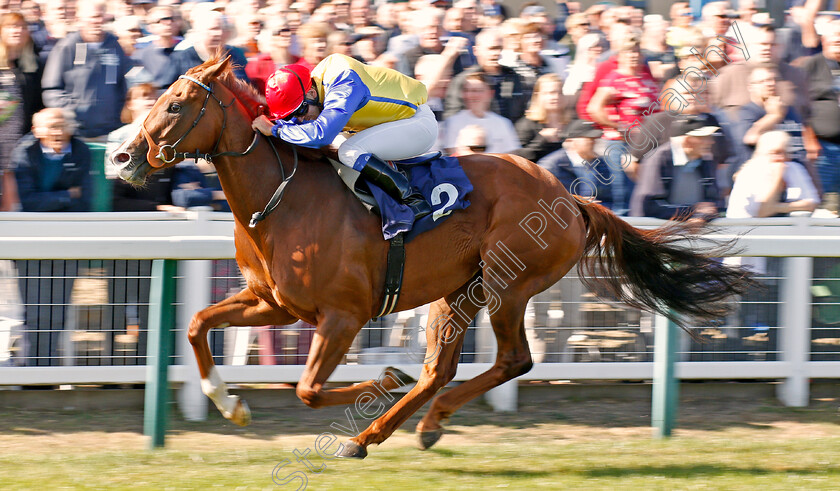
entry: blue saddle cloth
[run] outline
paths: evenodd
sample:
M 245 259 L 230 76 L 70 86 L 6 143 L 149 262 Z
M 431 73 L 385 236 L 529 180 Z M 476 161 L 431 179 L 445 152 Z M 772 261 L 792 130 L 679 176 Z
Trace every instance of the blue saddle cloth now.
M 467 208 L 470 203 L 465 196 L 474 189 L 456 157 L 439 157 L 428 162 L 400 167 L 401 163 L 411 164 L 411 161 L 396 162 L 397 166 L 408 174 L 410 183 L 423 194 L 432 206 L 433 213 L 413 223 L 414 216 L 410 208 L 396 201 L 374 185 L 369 186 L 381 214 L 384 239 L 389 240 L 398 234 L 405 232 L 405 242 L 410 241 L 418 235 L 432 229 L 447 219 L 453 211 Z

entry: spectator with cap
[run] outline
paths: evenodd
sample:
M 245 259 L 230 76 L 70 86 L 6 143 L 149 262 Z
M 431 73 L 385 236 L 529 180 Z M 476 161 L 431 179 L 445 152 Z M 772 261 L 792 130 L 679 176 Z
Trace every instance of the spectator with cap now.
M 737 15 L 732 10 L 728 1 L 714 1 L 705 4 L 702 8 L 702 16 L 700 24 L 703 33 L 707 38 L 722 35 L 726 35 L 732 23 L 732 19 Z
M 731 174 L 730 167 L 735 165 L 736 155 L 733 144 L 734 138 L 728 125 L 721 125 L 718 118 L 712 113 L 705 100 L 697 96 L 702 90 L 702 81 L 693 78 L 685 83 L 678 83 L 675 78 L 667 81 L 663 88 L 662 94 L 668 93 L 679 97 L 679 114 L 674 114 L 669 109 L 646 116 L 638 127 L 630 131 L 625 139 L 630 144 L 630 153 L 636 161 L 640 161 L 645 157 L 670 140 L 674 134 L 673 125 L 681 116 L 696 115 L 706 119 L 710 126 L 719 126 L 721 130 L 712 134 L 711 158 L 718 168 L 717 179 L 719 189 L 723 192 L 731 188 Z
M 613 175 L 603 155 L 595 153 L 595 141 L 602 136 L 602 131 L 596 127 L 593 122 L 581 120 L 571 121 L 565 131 L 562 147 L 538 160 L 537 164 L 544 168 L 557 177 L 570 192 L 580 196 L 588 201 L 596 201 L 609 208 L 613 207 L 612 187 Z
M 171 62 L 174 67 L 171 78 L 166 85 L 170 85 L 181 75 L 190 69 L 212 58 L 219 49 L 226 55 L 230 55 L 234 73 L 238 79 L 249 81 L 245 68 L 247 61 L 241 49 L 225 44 L 230 33 L 230 28 L 224 14 L 216 10 L 203 10 L 194 13 L 195 20 L 192 30 L 192 45 L 182 50 L 176 49 L 171 58 Z
M 509 17 L 508 8 L 499 0 L 480 0 L 478 7 L 477 15 L 482 15 L 486 17 L 498 17 L 503 21 Z
M 632 196 L 630 215 L 669 219 L 678 216 L 684 218 L 691 216 L 704 220 L 717 215 L 717 204 L 720 200 L 716 179 L 716 165 L 708 158 L 712 141 L 710 136 L 719 129 L 701 115 L 687 115 L 674 122 L 671 140 L 641 161 L 638 181 Z
M 666 43 L 676 49 L 678 47 L 686 44 L 683 40 L 690 32 L 696 29 L 702 37 L 702 31 L 699 27 L 691 26 L 693 16 L 688 2 L 676 2 L 671 5 L 669 12 L 670 25 L 666 35 Z M 695 35 L 691 34 L 692 38 Z
M 536 161 L 561 147 L 563 134 L 568 123 L 571 119 L 571 115 L 562 91 L 563 82 L 559 75 L 552 73 L 541 76 L 536 82 L 530 104 L 523 118 L 516 122 L 515 127 L 522 148 L 518 149 L 514 153 L 530 160 Z
M 482 11 L 479 0 L 459 0 L 452 5 L 457 7 L 463 11 L 462 26 L 463 32 L 474 36 L 476 34 L 480 31 L 480 27 L 478 25 L 478 19 Z
M 59 42 L 49 54 L 42 81 L 43 97 L 46 106 L 72 110 L 78 123 L 78 135 L 87 138 L 103 136 L 120 126 L 120 112 L 125 100 L 127 85 L 125 76 L 133 64 L 119 45 L 117 37 L 103 29 L 105 5 L 102 1 L 80 2 L 78 11 L 79 31 L 70 34 Z
M 479 31 L 482 29 L 499 27 L 506 19 L 500 12 L 500 10 L 492 7 L 484 7 L 483 14 L 478 17 L 477 24 Z
M 500 31 L 496 29 L 484 29 L 476 37 L 475 53 L 478 63 L 474 66 L 466 69 L 454 78 L 448 89 L 445 104 L 445 119 L 461 110 L 464 106 L 462 87 L 467 76 L 471 74 L 480 73 L 484 75 L 486 81 L 493 90 L 493 96 L 490 107 L 491 111 L 512 121 L 516 121 L 523 116 L 530 96 L 525 91 L 525 85 L 521 76 L 512 69 L 499 64 L 502 45 L 502 37 Z
M 157 2 L 156 0 L 131 0 L 132 10 L 131 14 L 138 17 L 142 18 L 146 18 L 150 10 L 151 9 L 156 6 Z
M 570 58 L 570 50 L 569 46 L 560 44 L 552 38 L 557 25 L 549 16 L 544 6 L 535 4 L 524 7 L 519 17 L 528 23 L 537 25 L 543 37 L 543 45 L 541 49 L 543 55 L 562 59 L 557 63 L 562 63 L 564 67 L 568 62 Z
M 175 47 L 182 39 L 179 35 L 180 29 L 180 19 L 175 9 L 169 6 L 159 6 L 149 10 L 147 27 L 151 34 L 146 45 L 138 49 L 132 57 L 142 68 L 146 78 L 158 89 L 166 88 L 174 78 L 173 67 L 171 60 Z
M 478 125 L 485 129 L 488 153 L 509 153 L 521 147 L 520 143 L 513 125 L 510 120 L 497 114 L 490 109 L 493 98 L 493 92 L 484 73 L 477 72 L 467 74 L 461 83 L 462 96 L 465 108 L 444 121 L 445 133 L 444 147 L 450 152 L 457 147 L 456 141 L 461 129 L 470 125 Z

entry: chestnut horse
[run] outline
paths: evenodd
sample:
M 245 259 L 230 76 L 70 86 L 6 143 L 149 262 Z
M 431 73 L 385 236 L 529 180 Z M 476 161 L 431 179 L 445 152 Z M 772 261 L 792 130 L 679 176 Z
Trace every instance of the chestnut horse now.
M 326 381 L 347 352 L 360 329 L 378 310 L 382 301 L 388 243 L 383 240 L 379 218 L 367 210 L 345 186 L 320 151 L 303 149 L 252 132 L 251 121 L 263 110 L 264 98 L 232 74 L 228 59 L 215 58 L 188 71 L 159 98 L 139 131 L 110 156 L 122 179 L 141 185 L 150 173 L 197 154 L 213 160 L 235 219 L 236 260 L 247 283 L 246 289 L 194 315 L 187 334 L 197 357 L 203 388 L 225 417 L 240 425 L 250 421 L 248 406 L 238 396 L 230 395 L 214 364 L 207 340 L 208 330 L 216 327 L 291 324 L 299 319 L 317 326 L 303 373 L 295 394 L 310 408 L 352 403 L 362 396 L 390 391 L 401 384 L 395 374 L 342 388 L 325 388 Z M 586 270 L 595 266 L 600 273 L 594 281 L 629 304 L 651 310 L 704 319 L 717 318 L 726 311 L 727 297 L 742 290 L 746 280 L 741 270 L 727 268 L 711 257 L 718 249 L 699 254 L 673 243 L 685 237 L 686 225 L 678 224 L 649 232 L 634 228 L 598 204 L 579 204 L 553 175 L 531 162 L 513 155 L 472 155 L 459 159 L 475 190 L 469 195 L 471 205 L 407 244 L 403 287 L 396 312 L 431 303 L 426 363 L 416 384 L 392 407 L 337 451 L 341 456 L 365 458 L 368 445 L 381 443 L 454 377 L 468 322 L 486 305 L 499 351 L 491 369 L 436 397 L 417 427 L 423 449 L 441 438 L 441 422 L 469 400 L 528 371 L 533 366 L 524 328 L 524 315 L 528 299 L 559 281 L 587 253 L 595 260 L 580 262 Z M 278 209 L 250 229 L 249 220 L 255 211 L 262 210 L 284 180 L 286 184 Z

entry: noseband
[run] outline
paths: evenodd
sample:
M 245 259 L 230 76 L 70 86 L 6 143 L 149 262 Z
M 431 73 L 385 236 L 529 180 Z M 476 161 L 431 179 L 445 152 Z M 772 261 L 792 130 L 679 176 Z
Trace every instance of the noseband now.
M 227 116 L 227 110 L 234 102 L 236 98 L 232 99 L 230 103 L 226 105 L 214 94 L 211 87 L 190 76 L 180 74 L 179 79 L 186 79 L 204 89 L 207 93 L 200 111 L 189 129 L 179 138 L 172 144 L 165 144 L 159 147 L 159 152 L 155 157 L 166 164 L 169 164 L 180 158 L 202 159 L 212 163 L 213 158 L 224 156 L 244 156 L 250 154 L 254 149 L 258 140 L 260 133 L 255 131 L 254 137 L 248 148 L 243 152 L 233 152 L 233 151 L 217 153 L 217 150 L 222 138 L 223 133 L 226 128 Z M 221 130 L 212 151 L 207 153 L 200 152 L 197 148 L 193 153 L 183 152 L 178 152 L 175 147 L 184 140 L 197 125 L 206 112 L 208 102 L 211 96 L 219 105 L 223 113 L 223 121 Z M 143 124 L 143 131 L 148 135 L 148 132 Z

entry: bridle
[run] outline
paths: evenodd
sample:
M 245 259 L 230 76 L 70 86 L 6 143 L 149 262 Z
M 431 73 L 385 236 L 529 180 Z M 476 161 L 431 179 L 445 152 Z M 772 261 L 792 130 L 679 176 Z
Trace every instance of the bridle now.
M 260 133 L 256 130 L 251 143 L 244 152 L 238 152 L 232 151 L 217 153 L 227 122 L 227 108 L 231 107 L 236 100 L 235 96 L 227 106 L 214 94 L 211 87 L 188 75 L 180 75 L 178 79 L 186 79 L 204 89 L 207 93 L 199 113 L 188 130 L 172 144 L 165 144 L 159 147 L 159 151 L 156 158 L 166 164 L 170 164 L 179 158 L 188 159 L 202 159 L 212 163 L 213 158 L 225 156 L 244 156 L 250 154 L 256 146 Z M 211 97 L 218 103 L 223 113 L 223 119 L 222 128 L 211 152 L 207 153 L 200 152 L 197 148 L 195 152 L 178 152 L 176 148 L 191 132 L 197 125 L 206 112 L 208 103 Z M 152 140 L 143 123 L 142 128 L 148 140 Z M 171 151 L 171 157 L 167 154 Z
M 255 130 L 252 142 L 243 152 L 230 151 L 224 152 L 217 152 L 220 143 L 227 123 L 227 108 L 231 107 L 236 100 L 235 95 L 230 103 L 226 105 L 216 96 L 210 86 L 188 75 L 180 75 L 178 79 L 185 79 L 204 89 L 207 93 L 199 113 L 188 130 L 172 144 L 165 144 L 159 147 L 159 152 L 155 157 L 166 164 L 170 164 L 179 158 L 188 159 L 201 159 L 211 162 L 214 158 L 227 156 L 242 157 L 251 153 L 255 148 L 261 133 Z M 216 101 L 222 110 L 223 116 L 222 128 L 211 152 L 207 153 L 200 152 L 197 148 L 195 152 L 178 152 L 175 147 L 184 140 L 196 126 L 206 112 L 207 106 L 211 96 Z M 253 228 L 277 207 L 285 191 L 285 187 L 295 174 L 298 166 L 298 157 L 296 147 L 292 145 L 294 160 L 292 172 L 287 176 L 279 154 L 274 145 L 269 140 L 269 144 L 281 168 L 282 181 L 266 205 L 263 211 L 253 213 L 248 227 Z M 146 129 L 144 120 L 141 128 L 147 141 L 151 142 L 152 138 Z M 166 154 L 171 151 L 170 159 Z

